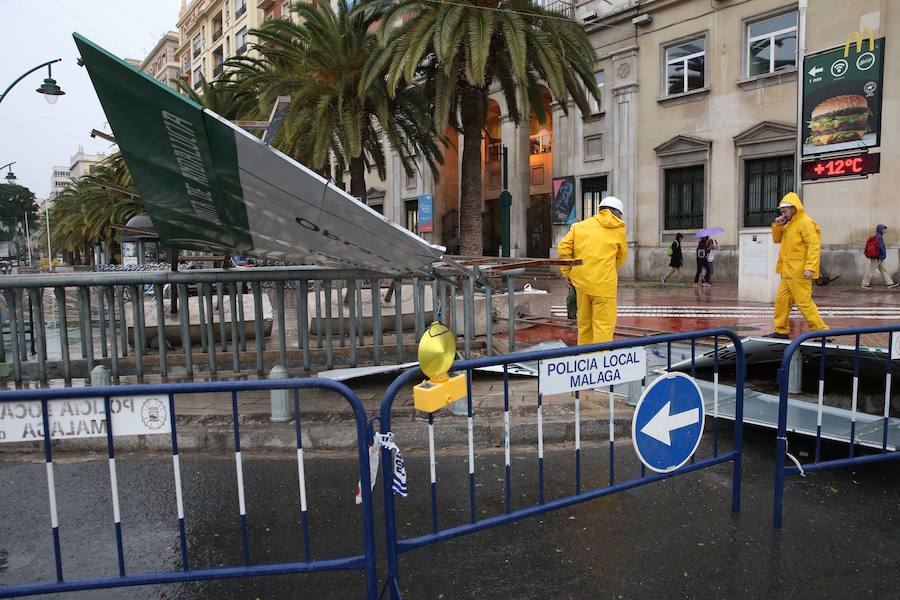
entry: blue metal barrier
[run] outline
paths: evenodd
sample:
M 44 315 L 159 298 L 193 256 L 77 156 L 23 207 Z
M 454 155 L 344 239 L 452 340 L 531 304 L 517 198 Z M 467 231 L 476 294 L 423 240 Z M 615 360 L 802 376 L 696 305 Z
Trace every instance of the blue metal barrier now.
M 778 373 L 779 395 L 779 410 L 777 434 L 773 523 L 775 528 L 782 528 L 784 481 L 785 476 L 842 468 L 842 467 L 883 461 L 900 460 L 900 451 L 888 449 L 888 434 L 891 419 L 890 412 L 892 364 L 898 358 L 891 359 L 892 350 L 897 344 L 900 329 L 900 324 L 808 332 L 793 340 L 784 353 Z M 815 455 L 813 464 L 785 466 L 785 456 L 789 456 L 787 443 L 789 382 L 791 362 L 795 353 L 799 351 L 803 343 L 816 338 L 820 339 L 818 374 L 818 406 L 815 439 Z M 821 444 L 823 437 L 823 411 L 825 386 L 827 345 L 828 339 L 841 336 L 854 336 L 855 340 L 852 364 L 852 379 L 848 458 L 821 460 Z M 887 349 L 880 358 L 884 360 L 884 404 L 882 420 L 882 441 L 879 453 L 855 457 L 855 449 L 859 442 L 857 427 L 861 345 L 860 338 L 863 334 L 888 334 Z M 834 439 L 831 435 L 825 439 Z M 869 347 L 866 352 L 873 352 Z
M 655 336 L 584 346 L 510 354 L 455 362 L 450 371 L 466 373 L 468 388 L 467 398 L 469 523 L 445 528 L 439 526 L 437 503 L 437 481 L 435 473 L 434 413 L 427 416 L 431 492 L 431 533 L 401 540 L 398 533 L 393 492 L 392 452 L 382 447 L 382 460 L 388 576 L 385 586 L 390 589 L 393 600 L 401 599 L 398 560 L 399 555 L 412 550 L 528 517 L 557 510 L 583 502 L 731 461 L 733 465 L 732 511 L 739 512 L 742 463 L 743 394 L 745 371 L 744 355 L 740 340 L 735 333 L 727 329 L 710 329 L 700 331 Z M 578 392 L 574 392 L 575 414 L 575 489 L 573 494 L 550 500 L 545 500 L 542 419 L 542 396 L 539 391 L 536 398 L 538 440 L 538 503 L 514 510 L 511 505 L 510 418 L 508 364 L 571 356 L 593 352 L 665 344 L 671 357 L 672 342 L 690 341 L 693 355 L 697 338 L 714 338 L 714 349 L 719 350 L 719 336 L 733 341 L 736 358 L 735 391 L 735 420 L 733 450 L 719 453 L 718 420 L 714 421 L 712 457 L 694 460 L 672 472 L 647 474 L 642 464 L 639 477 L 616 483 L 614 434 L 613 391 L 610 391 L 609 476 L 608 485 L 582 491 L 581 428 Z M 480 518 L 476 509 L 476 485 L 473 430 L 472 370 L 476 368 L 503 364 L 504 404 L 505 472 L 503 513 Z M 380 428 L 382 437 L 391 433 L 391 411 L 396 396 L 404 387 L 421 381 L 423 375 L 417 367 L 406 371 L 392 382 L 385 394 L 380 411 Z M 718 360 L 715 364 L 715 412 L 718 400 Z M 667 357 L 667 367 L 671 367 L 671 359 Z
M 361 571 L 365 574 L 367 599 L 374 600 L 377 595 L 374 536 L 368 450 L 371 434 L 362 404 L 355 394 L 342 383 L 322 378 L 145 385 L 33 390 L 0 393 L 0 404 L 14 402 L 41 402 L 43 449 L 45 454 L 55 565 L 55 581 L 0 586 L 0 598 L 60 592 L 165 583 L 339 570 Z M 48 401 L 102 397 L 105 411 L 105 434 L 107 442 L 117 557 L 117 576 L 67 580 L 64 576 L 57 512 L 51 437 L 43 433 L 51 432 Z M 157 410 L 169 410 L 175 493 L 177 507 L 181 571 L 129 574 L 126 570 L 122 539 L 123 535 L 119 512 L 119 493 L 116 474 L 114 434 L 111 407 L 116 398 L 158 395 L 168 399 L 168 404 L 158 401 Z M 234 441 L 243 565 L 196 569 L 190 568 L 185 511 L 183 504 L 178 442 L 175 419 L 175 394 L 214 393 L 230 393 L 234 428 Z M 287 389 L 294 390 L 294 404 L 299 486 L 300 520 L 303 532 L 303 560 L 273 564 L 252 564 L 249 547 L 247 515 L 245 508 L 238 402 L 239 392 Z M 343 397 L 353 410 L 357 435 L 361 504 L 363 554 L 324 560 L 313 560 L 311 554 L 301 429 L 300 389 L 318 389 L 330 391 Z

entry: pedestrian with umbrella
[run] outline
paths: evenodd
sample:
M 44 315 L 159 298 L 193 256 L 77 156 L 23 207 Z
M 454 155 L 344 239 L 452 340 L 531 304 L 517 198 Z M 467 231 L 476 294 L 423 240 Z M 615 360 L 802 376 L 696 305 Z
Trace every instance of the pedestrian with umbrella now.
M 696 262 L 697 268 L 694 280 L 694 287 L 699 287 L 702 285 L 706 287 L 711 286 L 708 280 L 711 275 L 709 256 L 709 251 L 714 248 L 717 252 L 718 244 L 711 240 L 711 236 L 724 232 L 724 228 L 718 227 L 711 227 L 695 233 L 694 237 L 699 240 L 696 252 Z

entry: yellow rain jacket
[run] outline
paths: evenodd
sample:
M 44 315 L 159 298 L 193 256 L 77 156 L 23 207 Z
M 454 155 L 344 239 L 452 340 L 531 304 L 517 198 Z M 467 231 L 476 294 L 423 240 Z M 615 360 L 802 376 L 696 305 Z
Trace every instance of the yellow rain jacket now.
M 797 193 L 789 192 L 781 201 L 791 204 L 798 210 L 790 221 L 784 225 L 773 223 L 771 227 L 773 241 L 781 246 L 775 272 L 780 274 L 783 279 L 797 279 L 804 278 L 804 270 L 813 271 L 813 278 L 819 278 L 821 233 L 817 224 L 805 211 L 802 203 Z
M 557 246 L 560 259 L 581 259 L 583 264 L 573 267 L 561 267 L 562 275 L 570 279 L 577 290 L 588 295 L 609 298 L 616 298 L 618 281 L 617 270 L 625 261 L 627 256 L 627 248 L 625 223 L 608 210 L 601 210 L 597 215 L 574 224 Z

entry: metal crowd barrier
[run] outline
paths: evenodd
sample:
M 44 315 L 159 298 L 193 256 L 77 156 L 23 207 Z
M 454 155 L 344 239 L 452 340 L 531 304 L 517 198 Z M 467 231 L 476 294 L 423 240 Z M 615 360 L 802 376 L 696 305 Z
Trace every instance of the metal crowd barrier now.
M 45 460 L 55 569 L 55 581 L 0 586 L 0 598 L 72 591 L 165 583 L 340 570 L 360 571 L 365 575 L 366 598 L 375 600 L 377 587 L 368 447 L 372 437 L 362 404 L 353 392 L 341 383 L 325 379 L 309 378 L 283 380 L 98 387 L 3 392 L 0 396 L 0 405 L 15 403 L 28 414 L 39 410 Z M 66 579 L 62 552 L 51 436 L 42 434 L 52 431 L 49 414 L 56 406 L 57 416 L 64 411 L 58 403 L 78 399 L 102 399 L 108 455 L 110 489 L 113 511 L 111 525 L 114 529 L 118 575 L 73 579 Z M 242 564 L 238 565 L 196 569 L 191 567 L 189 542 L 190 506 L 184 506 L 178 437 L 175 420 L 175 394 L 212 393 L 230 394 L 232 411 Z M 297 475 L 299 483 L 298 514 L 303 531 L 301 560 L 277 563 L 253 562 L 250 551 L 241 450 L 240 416 L 238 410 L 238 393 L 274 389 L 293 390 L 293 408 L 296 419 Z M 301 434 L 300 389 L 328 390 L 343 397 L 353 411 L 357 438 L 361 500 L 361 533 L 363 554 L 338 558 L 315 559 L 311 553 L 304 457 Z M 166 427 L 170 436 L 173 467 L 173 483 L 178 522 L 172 529 L 180 551 L 180 569 L 166 572 L 134 572 L 127 569 L 123 540 L 128 524 L 121 521 L 117 476 L 113 408 L 124 397 L 143 402 L 140 414 L 145 423 L 160 423 L 160 431 Z M 163 425 L 166 411 L 170 417 L 168 425 Z
M 784 483 L 785 476 L 843 468 L 849 466 L 900 459 L 900 450 L 889 449 L 888 436 L 891 425 L 890 408 L 891 404 L 892 364 L 900 358 L 900 324 L 889 326 L 877 326 L 808 332 L 793 340 L 784 353 L 778 373 L 779 401 L 774 492 L 774 508 L 773 523 L 776 528 L 782 528 Z M 802 361 L 795 360 L 795 354 L 801 352 L 802 343 L 815 339 L 819 340 L 818 389 L 814 463 L 802 465 L 793 456 L 788 454 L 788 410 L 792 361 L 795 368 L 802 367 Z M 844 423 L 836 423 L 842 432 L 823 432 L 823 415 L 830 417 L 833 425 L 836 416 L 826 414 L 827 408 L 824 403 L 826 373 L 834 370 L 835 366 L 828 367 L 827 360 L 829 338 L 836 338 L 842 336 L 854 336 L 855 341 L 851 365 L 852 381 L 850 392 L 851 408 L 847 419 L 843 414 L 838 416 Z M 880 448 L 870 442 L 864 445 L 876 450 L 876 454 L 856 455 L 856 448 L 862 441 L 856 422 L 864 413 L 859 410 L 860 357 L 862 350 L 884 363 L 884 407 L 880 419 L 867 419 L 867 433 L 875 433 L 880 428 Z M 821 460 L 822 438 L 849 442 L 848 456 L 844 458 Z M 878 355 L 872 348 L 862 348 L 861 335 L 887 334 L 887 349 Z M 796 461 L 795 465 L 785 466 L 785 456 L 789 456 Z
M 426 546 L 528 517 L 561 509 L 576 504 L 728 462 L 733 462 L 732 511 L 739 512 L 742 465 L 743 400 L 745 368 L 744 352 L 738 335 L 727 329 L 711 329 L 699 331 L 655 336 L 593 345 L 572 347 L 458 361 L 451 368 L 451 372 L 465 372 L 468 391 L 466 406 L 468 437 L 468 482 L 449 482 L 453 489 L 468 488 L 469 523 L 448 526 L 442 525 L 438 504 L 437 462 L 434 435 L 442 413 L 429 413 L 427 419 L 430 477 L 422 473 L 410 475 L 414 481 L 430 480 L 431 519 L 429 532 L 404 539 L 399 532 L 393 489 L 393 465 L 391 451 L 382 445 L 382 465 L 388 575 L 386 584 L 393 600 L 401 599 L 399 575 L 399 555 Z M 720 337 L 733 341 L 736 365 L 735 380 L 735 414 L 733 449 L 720 453 L 718 425 L 719 371 L 717 360 L 714 369 L 714 388 L 712 404 L 705 399 L 706 411 L 714 416 L 711 456 L 695 460 L 671 472 L 648 474 L 642 464 L 639 476 L 618 480 L 614 466 L 615 446 L 614 390 L 610 386 L 609 449 L 608 484 L 590 489 L 583 489 L 582 476 L 580 399 L 579 392 L 574 392 L 574 493 L 550 500 L 545 496 L 542 396 L 538 391 L 535 400 L 537 423 L 537 464 L 538 476 L 537 503 L 521 508 L 513 508 L 510 445 L 509 365 L 594 352 L 664 344 L 667 348 L 666 371 L 671 367 L 672 342 L 690 341 L 692 360 L 696 351 L 696 339 L 713 337 L 714 347 L 718 353 Z M 476 501 L 476 472 L 474 442 L 474 414 L 471 382 L 474 368 L 503 365 L 505 473 L 501 514 L 480 517 Z M 381 436 L 391 438 L 391 414 L 395 399 L 401 391 L 422 380 L 423 375 L 417 367 L 406 371 L 392 382 L 385 394 L 379 416 Z M 402 447 L 402 440 L 395 441 Z
M 274 364 L 305 369 L 401 363 L 415 356 L 414 346 L 435 314 L 442 311 L 468 357 L 475 348 L 475 295 L 485 295 L 485 339 L 493 336 L 492 288 L 477 290 L 475 275 L 449 274 L 436 279 L 420 277 L 402 279 L 368 271 L 314 267 L 275 267 L 271 268 L 186 270 L 181 272 L 139 271 L 3 276 L 0 281 L 5 307 L 0 322 L 0 362 L 11 362 L 15 381 L 86 378 L 97 363 L 107 365 L 115 382 L 121 376 L 169 375 L 176 364 L 188 378 L 201 370 L 213 375 L 229 369 L 234 375 L 262 374 Z M 286 288 L 296 304 L 296 341 L 287 339 Z M 178 319 L 165 324 L 172 303 L 163 296 L 177 292 Z M 404 288 L 412 295 L 412 312 L 403 312 Z M 504 273 L 504 285 L 510 293 L 515 289 L 515 277 Z M 264 297 L 271 298 L 271 321 L 264 320 Z M 509 293 L 509 311 L 515 321 L 515 296 Z M 509 336 L 508 351 L 515 349 L 514 326 Z M 148 311 L 154 312 L 156 325 L 147 326 Z M 363 314 L 364 296 L 372 309 Z M 489 342 L 485 352 L 493 352 Z

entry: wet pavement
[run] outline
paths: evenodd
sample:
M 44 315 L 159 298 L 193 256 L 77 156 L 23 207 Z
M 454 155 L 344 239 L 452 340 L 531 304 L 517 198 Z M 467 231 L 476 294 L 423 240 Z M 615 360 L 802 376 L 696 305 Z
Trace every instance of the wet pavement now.
M 789 479 L 786 490 L 784 530 L 771 528 L 774 437 L 750 427 L 747 434 L 741 513 L 731 513 L 731 467 L 722 465 L 415 550 L 400 556 L 401 587 L 406 599 L 518 599 L 675 598 L 708 599 L 895 597 L 900 581 L 896 558 L 900 549 L 896 503 L 900 488 L 897 462 Z M 118 459 L 126 572 L 137 573 L 181 568 L 170 458 L 134 457 L 123 452 Z M 97 459 L 72 459 L 56 466 L 65 577 L 114 576 L 116 563 L 107 463 Z M 233 454 L 213 456 L 185 451 L 182 460 L 190 564 L 194 568 L 241 564 L 241 548 Z M 0 521 L 0 585 L 54 578 L 43 463 L 0 462 L 0 501 L 6 517 Z M 243 457 L 251 563 L 258 564 L 302 559 L 303 535 L 299 520 L 296 464 L 290 451 Z M 362 575 L 336 572 L 80 592 L 46 598 L 223 600 L 308 598 L 341 600 L 365 597 Z M 355 462 L 346 455 L 311 453 L 306 461 L 311 551 L 316 560 L 360 552 L 359 512 L 353 501 Z M 466 522 L 469 515 L 467 455 L 458 448 L 438 454 L 439 514 L 442 528 Z M 399 534 L 405 538 L 429 532 L 431 515 L 427 456 L 417 453 L 407 455 L 410 496 L 398 501 Z M 503 512 L 503 457 L 501 449 L 479 447 L 476 451 L 478 519 Z M 565 496 L 574 490 L 574 450 L 569 446 L 552 446 L 545 453 L 547 500 Z M 515 452 L 512 467 L 513 507 L 525 507 L 537 501 L 537 457 L 533 452 Z M 607 485 L 607 447 L 601 444 L 582 450 L 584 489 Z M 617 481 L 640 475 L 628 442 L 617 445 Z M 380 502 L 376 500 L 376 536 L 381 582 L 386 574 Z M 697 453 L 710 456 L 709 434 Z M 792 447 L 800 453 L 811 450 L 800 441 Z M 846 447 L 828 446 L 826 453 L 846 452 Z

